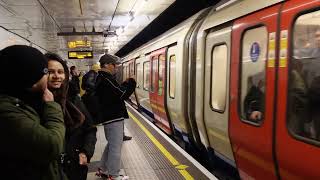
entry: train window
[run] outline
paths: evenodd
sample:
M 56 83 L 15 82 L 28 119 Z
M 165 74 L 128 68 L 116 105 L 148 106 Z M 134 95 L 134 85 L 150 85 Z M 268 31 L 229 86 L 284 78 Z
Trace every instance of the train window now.
M 320 10 L 299 16 L 294 23 L 293 38 L 293 51 L 290 63 L 289 70 L 288 96 L 287 125 L 290 133 L 297 137 L 303 137 L 303 139 L 312 143 L 315 142 L 320 141 L 320 113 L 319 109 L 320 105 L 320 31 Z
M 130 74 L 129 77 L 134 77 L 134 64 L 132 61 L 129 65 L 129 70 Z
M 244 32 L 243 36 L 242 45 L 241 70 L 240 108 L 241 114 L 241 119 L 251 122 L 255 124 L 260 124 L 264 116 L 265 106 L 265 79 L 266 67 L 268 34 L 267 30 L 265 26 L 261 26 L 256 28 L 250 29 Z
M 224 45 L 219 45 L 214 47 L 212 53 L 211 83 L 211 107 L 216 111 L 220 112 L 224 112 L 225 108 L 226 101 L 227 81 L 227 74 L 228 50 L 227 45 L 223 44 Z
M 129 63 L 129 70 L 128 68 L 129 73 L 127 74 L 129 74 L 128 78 L 131 77 L 132 73 L 131 75 L 132 63 Z
M 126 69 L 124 65 L 121 67 L 123 67 L 122 70 L 122 80 L 125 81 L 126 79 Z
M 144 62 L 143 65 L 143 89 L 147 91 L 149 90 L 150 82 L 150 62 L 148 61 L 146 62 Z
M 136 76 L 137 84 L 137 88 L 141 88 L 140 87 L 142 84 L 142 68 L 141 63 L 137 63 L 136 66 Z
M 163 79 L 164 73 L 163 75 L 165 68 L 165 57 L 162 53 L 159 57 L 159 63 L 157 64 L 159 64 L 158 68 L 159 66 L 158 72 L 159 72 L 158 76 L 159 74 L 158 78 L 159 76 L 158 81 L 158 95 L 162 95 L 163 91 L 164 81 L 163 83 Z
M 169 70 L 170 68 L 169 75 L 169 94 L 170 98 L 175 98 L 175 89 L 176 81 L 175 83 L 176 73 L 175 75 L 176 71 L 176 57 L 175 55 L 171 55 L 170 57 L 169 64 Z
M 152 59 L 151 66 L 152 70 L 151 77 L 151 82 L 150 86 L 151 84 L 150 88 L 151 92 L 154 92 L 157 81 L 155 80 L 157 80 L 156 77 L 158 66 L 158 57 L 154 56 Z
M 130 77 L 129 70 L 129 64 L 127 64 L 126 69 L 126 79 Z

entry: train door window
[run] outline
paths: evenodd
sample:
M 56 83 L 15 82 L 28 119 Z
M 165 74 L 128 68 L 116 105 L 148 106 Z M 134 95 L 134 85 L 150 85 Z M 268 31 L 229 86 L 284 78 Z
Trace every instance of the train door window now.
M 129 69 L 128 70 L 129 72 L 128 75 L 129 73 L 128 78 L 131 77 L 132 73 L 131 75 L 131 71 L 132 63 L 129 63 L 128 67 L 129 65 Z
M 211 67 L 211 108 L 216 111 L 219 112 L 224 112 L 225 108 L 226 101 L 227 83 L 227 75 L 228 49 L 226 44 L 221 44 L 223 45 L 218 45 L 214 47 L 212 52 Z
M 126 69 L 124 65 L 121 67 L 123 67 L 122 70 L 122 80 L 125 81 L 126 77 Z
M 151 79 L 151 87 L 150 85 L 151 89 L 150 87 L 151 92 L 154 92 L 156 83 L 157 83 L 156 79 L 156 75 L 158 67 L 158 57 L 154 56 L 152 59 L 151 66 L 152 70 Z
M 169 75 L 169 94 L 170 98 L 175 98 L 175 89 L 176 81 L 175 83 L 176 75 L 176 57 L 175 55 L 171 55 L 169 61 L 169 70 L 170 68 Z
M 142 78 L 143 80 L 142 73 L 142 68 L 141 63 L 137 63 L 136 66 L 136 74 L 137 88 L 141 88 L 140 87 L 142 84 Z
M 159 66 L 158 73 L 159 71 L 158 76 L 158 95 L 160 95 L 161 96 L 163 92 L 163 85 L 164 87 L 163 76 L 165 74 L 163 74 L 165 67 L 165 57 L 162 53 L 160 56 L 159 54 L 159 63 L 157 64 L 159 64 L 158 68 Z
M 149 90 L 150 84 L 150 62 L 148 61 L 146 62 L 144 62 L 143 65 L 143 89 L 147 91 Z
M 132 61 L 129 65 L 129 70 L 130 74 L 129 77 L 134 77 L 134 64 Z
M 129 73 L 129 64 L 127 64 L 126 69 L 126 79 L 129 78 L 130 74 Z
M 320 11 L 315 11 L 299 16 L 294 23 L 293 37 L 292 56 L 290 61 L 289 70 L 288 96 L 287 125 L 290 133 L 299 139 L 320 145 L 319 144 L 320 138 L 320 113 L 319 109 L 320 105 L 320 31 Z
M 264 116 L 265 106 L 265 81 L 266 67 L 268 34 L 267 30 L 265 26 L 258 27 L 246 30 L 243 34 L 242 45 L 241 70 L 241 76 L 240 103 L 241 119 L 256 124 L 260 124 Z

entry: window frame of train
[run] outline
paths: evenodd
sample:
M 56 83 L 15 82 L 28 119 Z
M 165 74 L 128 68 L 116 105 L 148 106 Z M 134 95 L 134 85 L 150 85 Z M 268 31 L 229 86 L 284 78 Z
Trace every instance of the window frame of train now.
M 211 110 L 220 113 L 224 113 L 226 106 L 227 92 L 226 94 L 228 84 L 227 80 L 228 66 L 228 47 L 226 43 L 224 41 L 223 43 L 219 43 L 214 45 L 211 50 L 211 58 L 210 63 L 211 61 L 210 76 L 210 98 L 209 102 Z M 216 107 L 213 104 L 213 100 L 214 100 L 218 99 L 216 98 L 215 94 L 218 94 L 215 92 L 214 94 L 213 90 L 216 90 L 216 88 L 214 89 L 213 85 L 215 85 L 216 80 L 220 78 L 215 79 L 215 77 L 219 77 L 218 76 L 214 76 L 214 70 L 217 71 L 216 69 L 222 67 L 219 65 L 223 63 L 214 64 L 215 62 L 220 60 L 221 62 L 221 58 L 217 59 L 218 58 L 214 58 L 214 53 L 216 48 L 220 47 L 225 47 L 225 53 L 225 58 L 222 60 L 225 60 L 224 79 L 225 86 L 224 87 L 224 91 L 221 91 L 224 93 L 223 106 L 220 106 L 223 108 Z M 219 95 L 217 97 L 220 97 L 220 93 Z
M 244 77 L 248 79 L 251 75 L 251 81 L 253 81 L 253 75 L 257 78 L 262 77 L 259 81 L 257 85 L 259 86 L 260 81 L 263 80 L 264 87 L 266 87 L 267 60 L 268 50 L 268 31 L 267 27 L 263 24 L 258 24 L 247 28 L 243 31 L 241 35 L 240 60 L 240 66 L 239 74 L 240 78 L 239 85 L 239 90 L 238 99 L 239 97 L 238 106 L 238 112 L 240 116 L 240 120 L 245 123 L 255 126 L 261 126 L 264 120 L 266 92 L 263 92 L 263 99 L 262 104 L 263 106 L 261 119 L 257 120 L 252 120 L 246 117 L 245 107 L 244 102 L 250 90 L 254 83 L 252 82 L 250 89 L 246 86 L 246 93 L 242 95 L 244 88 L 243 90 L 243 85 Z M 243 73 L 253 69 L 258 69 L 256 66 L 252 68 L 247 68 L 249 67 L 244 65 L 245 60 L 244 59 L 244 52 L 248 53 L 249 52 L 248 56 L 250 64 L 252 64 L 258 62 L 262 62 L 261 69 L 263 71 L 258 71 L 254 74 L 250 74 L 245 77 Z M 255 53 L 256 50 L 253 50 L 255 52 L 251 52 L 255 43 L 255 48 L 257 48 L 257 41 L 262 42 L 264 39 L 264 49 L 259 49 L 259 54 L 257 58 Z M 252 36 L 252 34 L 258 34 L 254 31 L 261 30 L 261 35 L 264 34 L 263 38 L 259 35 Z M 244 45 L 251 43 L 251 47 L 246 49 Z M 251 32 L 251 38 L 249 33 Z M 243 41 L 247 40 L 247 42 Z M 261 38 L 258 40 L 256 39 Z M 245 83 L 248 84 L 248 82 Z
M 158 57 L 158 95 L 161 96 L 162 96 L 163 92 L 164 84 L 164 80 L 165 64 L 165 60 L 166 56 L 164 54 L 160 54 Z M 163 60 L 160 60 L 160 58 L 163 58 Z
M 146 61 L 144 62 L 143 63 L 143 88 L 145 91 L 149 91 L 150 83 L 150 61 Z M 145 67 L 147 63 L 149 68 L 147 70 Z M 146 87 L 146 83 L 147 79 L 149 80 L 149 85 L 148 83 Z M 149 74 L 149 77 L 147 77 L 147 76 L 146 69 Z M 146 73 L 146 77 L 145 75 Z
M 297 48 L 296 38 L 298 39 L 296 32 L 299 20 L 299 18 L 307 16 L 308 20 L 309 19 L 313 18 L 313 15 L 316 14 L 320 15 L 320 8 L 303 11 L 297 14 L 292 22 L 291 27 L 292 30 L 290 36 L 291 36 L 290 57 L 289 55 L 290 60 L 288 62 L 288 75 L 287 98 L 287 109 L 286 126 L 289 133 L 292 137 L 300 141 L 313 145 L 320 146 L 320 133 L 317 134 L 316 130 L 317 126 L 313 121 L 317 120 L 312 118 L 313 114 L 311 108 L 312 107 L 311 102 L 312 98 L 309 97 L 311 92 L 310 90 L 314 81 L 319 79 L 319 73 L 309 80 L 310 79 L 302 76 L 306 76 L 305 74 L 297 74 L 300 72 L 296 72 L 296 76 L 300 76 L 300 80 L 304 82 L 305 89 L 307 98 L 306 97 L 307 102 L 306 102 L 309 106 L 304 115 L 309 114 L 305 118 L 309 118 L 310 122 L 307 123 L 307 120 L 303 125 L 303 122 L 299 122 L 298 123 L 299 119 L 296 120 L 298 125 L 302 125 L 301 135 L 297 133 L 290 125 L 290 121 L 294 121 L 290 118 L 296 119 L 298 115 L 294 116 L 290 110 L 290 106 L 295 106 L 290 103 L 291 96 L 290 98 L 291 93 L 290 92 L 291 86 L 293 82 L 297 82 L 299 80 L 293 81 L 293 76 L 292 72 L 294 67 L 294 61 L 296 65 L 296 68 L 300 68 L 301 73 L 307 72 L 309 76 L 313 74 L 306 70 L 310 70 L 317 61 L 316 60 L 320 58 L 320 52 L 319 47 L 317 48 L 315 47 L 318 40 L 314 40 L 313 48 L 308 47 L 304 47 L 305 50 L 309 50 L 311 57 L 300 57 L 300 58 L 296 56 L 296 50 L 302 50 Z M 310 32 L 310 28 L 306 28 L 308 38 L 303 40 L 310 41 L 311 38 L 315 38 L 314 35 L 318 32 L 320 32 L 320 24 L 315 28 L 315 31 Z M 311 50 L 316 50 L 318 57 L 312 57 L 311 53 L 315 52 Z M 309 128 L 310 134 L 308 138 L 305 132 L 309 125 L 310 130 Z M 311 129 L 313 125 L 313 131 L 315 137 L 311 137 Z M 306 65 L 308 62 L 312 65 L 307 69 Z M 303 64 L 306 68 L 303 72 Z M 305 51 L 306 54 L 309 51 Z M 319 136 L 318 140 L 316 136 Z M 297 66 L 301 63 L 299 67 Z M 307 82 L 310 81 L 310 84 Z M 297 105 L 294 107 L 298 107 Z
M 135 59 L 133 59 L 132 62 L 129 63 L 129 77 L 134 77 L 135 73 L 135 66 L 134 65 Z
M 157 71 L 156 71 L 158 68 L 159 60 L 158 56 L 153 56 L 151 59 L 151 73 L 150 88 L 150 92 L 154 92 L 153 93 L 155 92 L 156 84 L 157 83 L 159 82 L 157 81 L 156 80 Z M 156 61 L 156 65 L 155 63 Z
M 128 65 L 128 73 L 129 71 L 128 75 L 129 74 L 128 78 L 132 77 L 131 76 L 131 70 L 132 64 L 129 60 Z
M 123 63 L 122 66 L 123 67 L 122 70 L 122 81 L 125 81 L 126 77 L 126 72 L 125 63 Z
M 139 74 L 139 69 L 141 69 L 141 63 L 139 62 L 135 64 L 136 68 L 136 72 L 135 77 L 136 75 L 137 86 L 136 87 L 140 89 L 142 87 L 140 87 L 142 83 L 141 82 L 141 76 L 140 78 L 141 71 Z
M 175 79 L 176 77 L 176 54 L 172 54 L 171 56 L 170 54 L 169 61 L 169 79 L 168 77 L 169 81 L 169 96 L 171 99 L 175 99 L 175 95 L 176 83 Z M 170 63 L 174 63 L 174 68 L 172 68 L 172 64 Z M 173 86 L 173 91 L 172 88 L 172 84 Z M 174 76 L 172 75 L 173 73 L 174 75 Z M 173 58 L 175 59 L 172 59 Z

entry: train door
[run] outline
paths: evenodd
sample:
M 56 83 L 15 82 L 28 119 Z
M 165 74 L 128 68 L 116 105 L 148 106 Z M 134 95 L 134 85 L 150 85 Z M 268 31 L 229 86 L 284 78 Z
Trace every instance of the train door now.
M 152 108 L 156 122 L 157 125 L 168 134 L 171 134 L 172 132 L 170 124 L 168 120 L 167 115 L 165 108 L 165 94 L 164 96 L 165 90 L 165 74 L 166 54 L 167 48 L 163 48 L 154 52 L 150 55 L 151 59 L 151 80 L 150 95 L 150 99 Z
M 294 0 L 284 3 L 281 16 L 280 59 L 278 70 L 279 76 L 278 80 L 277 113 L 276 140 L 276 155 L 279 165 L 279 170 L 281 179 L 320 179 L 320 173 L 319 169 L 320 161 L 320 118 L 319 114 L 320 100 L 320 70 L 320 1 L 305 0 L 305 1 Z
M 135 80 L 137 80 L 135 74 L 136 74 L 135 69 L 136 69 L 135 66 L 136 59 L 133 59 L 129 61 L 129 71 L 128 69 L 129 73 L 128 78 L 135 78 Z M 130 97 L 131 102 L 135 104 L 137 107 L 138 105 L 137 96 L 135 90 L 134 92 Z
M 204 109 L 204 118 L 208 135 L 210 146 L 215 150 L 215 154 L 228 162 L 232 165 L 235 166 L 232 150 L 229 138 L 228 130 L 229 112 L 229 87 L 230 59 L 231 37 L 231 27 L 227 27 L 222 29 L 209 32 L 206 38 L 206 45 L 205 68 L 205 76 Z
M 275 59 L 278 15 L 281 4 L 278 4 L 243 17 L 234 21 L 232 35 L 231 67 L 230 120 L 229 124 L 231 141 L 234 155 L 241 179 L 277 179 L 276 165 L 273 146 L 274 107 L 275 69 Z

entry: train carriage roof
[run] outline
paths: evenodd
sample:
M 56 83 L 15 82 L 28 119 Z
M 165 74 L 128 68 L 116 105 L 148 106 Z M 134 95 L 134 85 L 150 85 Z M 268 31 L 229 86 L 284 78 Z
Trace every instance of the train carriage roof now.
M 222 24 L 233 20 L 248 14 L 256 11 L 270 6 L 278 3 L 283 1 L 285 0 L 241 0 L 239 1 L 229 1 L 229 3 L 226 3 L 216 8 L 213 8 L 206 18 L 200 30 L 205 30 Z
M 191 17 L 159 36 L 151 40 L 135 50 L 124 57 L 124 61 L 130 60 L 134 58 L 136 58 L 142 55 L 144 55 L 153 51 L 177 42 L 178 39 L 183 38 L 186 36 L 189 30 L 194 23 L 196 21 L 201 19 L 201 14 L 208 10 L 208 8 L 205 9 L 200 11 Z M 211 8 L 213 7 L 208 7 Z

